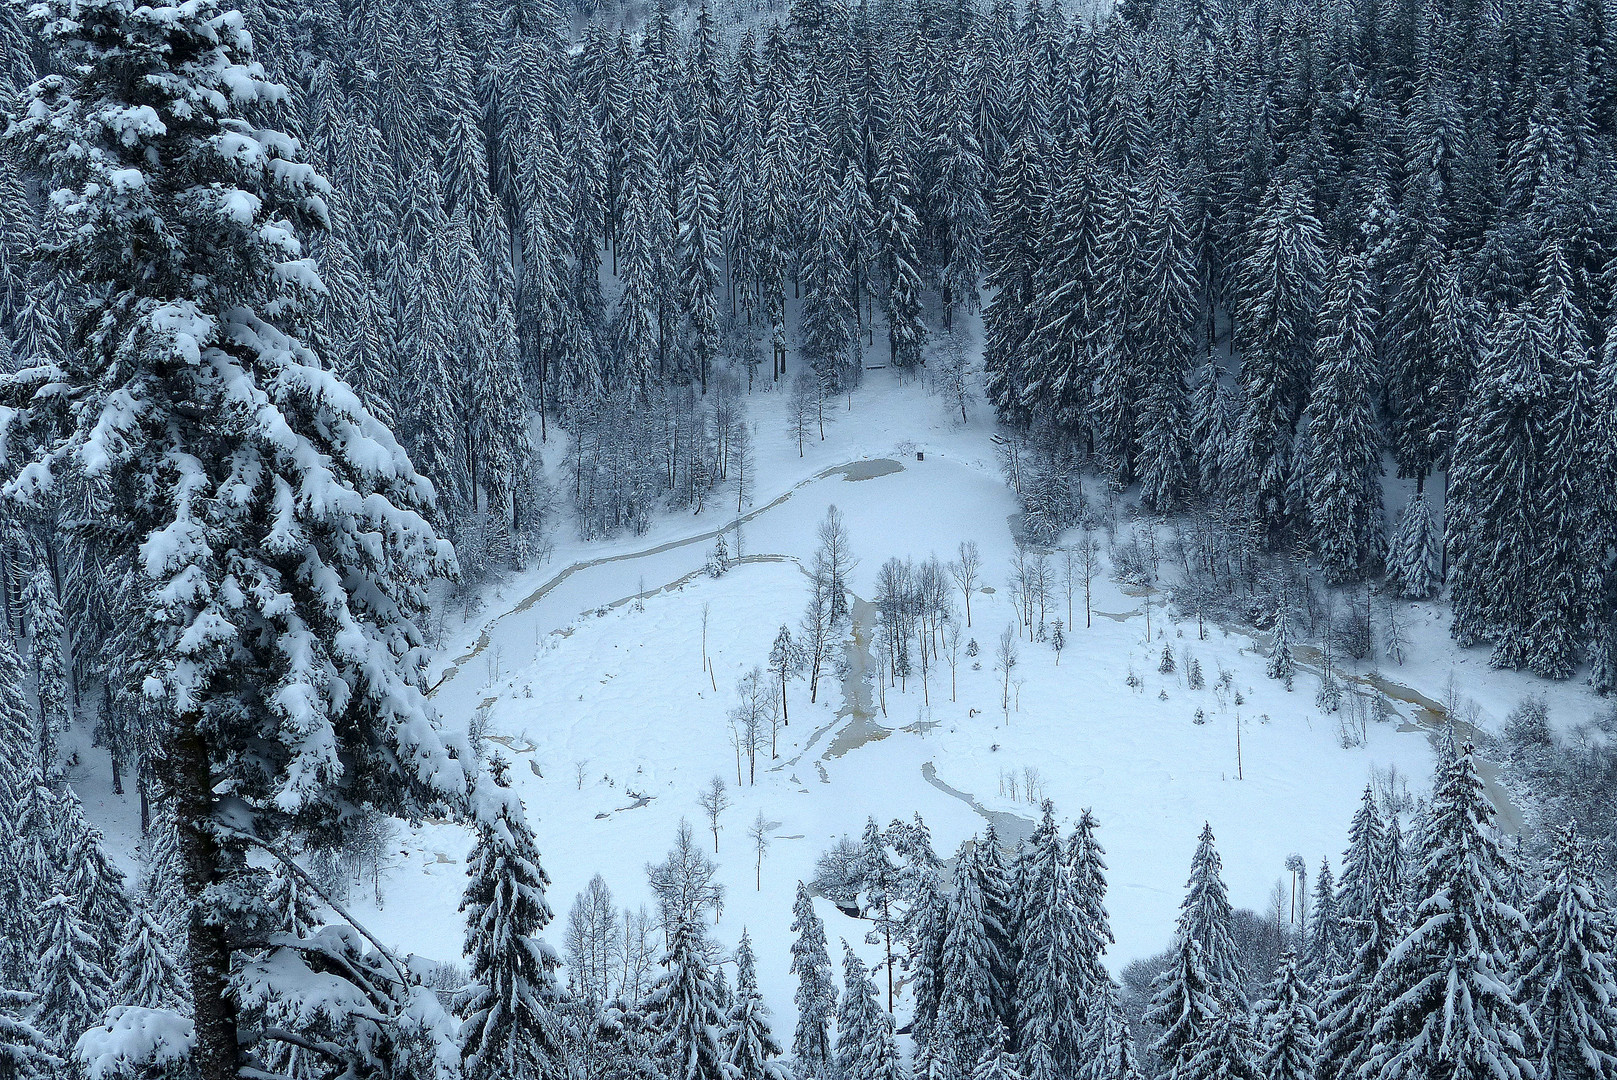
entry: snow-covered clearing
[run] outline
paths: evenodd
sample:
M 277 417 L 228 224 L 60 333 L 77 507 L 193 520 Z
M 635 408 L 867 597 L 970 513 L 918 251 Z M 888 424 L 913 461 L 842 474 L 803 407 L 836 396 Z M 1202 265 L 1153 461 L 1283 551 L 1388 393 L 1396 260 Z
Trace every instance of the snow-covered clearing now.
M 682 816 L 711 844 L 696 798 L 711 775 L 725 776 L 735 802 L 723 815 L 718 854 L 728 895 L 716 936 L 730 947 L 748 927 L 757 947 L 761 983 L 782 1032 L 793 1023 L 787 946 L 792 888 L 836 837 L 920 811 L 945 857 L 991 815 L 1006 833 L 1038 812 L 1023 795 L 1029 774 L 1066 820 L 1088 806 L 1098 815 L 1111 869 L 1109 903 L 1117 938 L 1112 967 L 1165 947 L 1201 822 L 1212 822 L 1235 903 L 1263 910 L 1290 854 L 1337 857 L 1354 803 L 1373 770 L 1391 767 L 1424 785 L 1431 749 L 1414 722 L 1372 726 L 1364 748 L 1341 749 L 1338 720 L 1314 708 L 1315 675 L 1300 671 L 1294 693 L 1264 677 L 1263 642 L 1212 626 L 1201 642 L 1195 621 L 1170 620 L 1156 596 L 1146 639 L 1145 599 L 1102 576 L 1096 583 L 1093 626 L 1085 628 L 1081 586 L 1065 653 L 1023 639 L 1008 720 L 992 655 L 999 634 L 1014 618 L 1007 583 L 1016 503 L 999 476 L 990 424 L 980 403 L 970 424 L 915 382 L 901 386 L 889 371 L 876 371 L 803 458 L 785 432 L 784 393 L 764 384 L 749 397 L 757 450 L 756 483 L 731 572 L 715 580 L 701 572 L 713 535 L 736 519 L 735 494 L 714 499 L 701 516 L 662 516 L 647 534 L 585 544 L 562 534 L 552 560 L 493 591 L 481 613 L 447 641 L 434 698 L 449 723 L 466 724 L 479 709 L 538 830 L 557 920 L 546 935 L 559 948 L 567 909 L 594 872 L 603 874 L 620 904 L 651 904 L 643 867 L 663 856 Z M 886 557 L 951 557 L 962 539 L 982 546 L 984 588 L 971 600 L 976 659 L 962 659 L 954 701 L 946 662 L 932 671 L 925 704 L 919 678 L 886 693 L 886 714 L 854 675 L 851 707 L 835 674 L 822 678 L 817 704 L 797 680 L 776 761 L 760 760 L 756 785 L 739 787 L 727 720 L 739 676 L 764 661 L 780 624 L 796 626 L 808 593 L 802 564 L 816 548 L 815 527 L 832 504 L 844 513 L 859 562 L 851 584 L 865 600 Z M 457 911 L 470 837 L 457 826 L 431 825 L 404 832 L 379 905 L 359 886 L 354 912 L 385 940 L 428 957 L 459 959 L 463 929 Z M 1421 720 L 1420 699 L 1442 700 L 1451 672 L 1487 727 L 1526 692 L 1547 692 L 1561 721 L 1586 717 L 1595 701 L 1581 685 L 1554 686 L 1487 669 L 1485 651 L 1461 652 L 1447 640 L 1441 605 L 1407 605 L 1412 644 L 1407 665 L 1383 668 L 1405 720 Z M 96 766 L 84 781 L 86 799 L 124 851 L 134 851 L 134 797 L 112 798 Z M 1164 642 L 1188 649 L 1205 669 L 1207 689 L 1188 690 L 1183 662 L 1172 675 L 1157 671 Z M 758 891 L 746 829 L 761 811 L 774 825 Z M 862 943 L 865 927 L 820 902 L 832 938 Z M 713 675 L 702 668 L 704 609 Z M 1214 691 L 1222 670 L 1231 672 L 1231 692 Z M 1063 597 L 1049 616 L 1067 618 Z

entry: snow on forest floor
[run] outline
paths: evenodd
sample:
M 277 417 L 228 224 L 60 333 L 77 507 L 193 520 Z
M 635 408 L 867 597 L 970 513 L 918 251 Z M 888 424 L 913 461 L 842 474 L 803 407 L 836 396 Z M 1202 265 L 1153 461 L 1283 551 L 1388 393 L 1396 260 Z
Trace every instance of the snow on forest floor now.
M 717 852 L 728 895 L 716 936 L 728 947 L 748 927 L 758 947 L 761 982 L 783 1032 L 792 1024 L 788 947 L 791 891 L 835 838 L 920 811 L 944 856 L 986 823 L 977 809 L 1032 821 L 1037 807 L 1006 794 L 1011 775 L 1021 796 L 1029 769 L 1065 820 L 1088 806 L 1098 815 L 1111 869 L 1109 903 L 1117 938 L 1113 966 L 1165 947 L 1200 823 L 1212 822 L 1236 902 L 1261 910 L 1293 851 L 1311 864 L 1340 851 L 1354 803 L 1373 770 L 1392 767 L 1422 786 L 1432 757 L 1423 731 L 1410 722 L 1372 726 L 1364 748 L 1340 749 L 1337 719 L 1314 708 L 1315 677 L 1300 672 L 1294 693 L 1263 677 L 1263 643 L 1214 627 L 1198 642 L 1195 621 L 1167 620 L 1157 598 L 1147 642 L 1143 600 L 1104 578 L 1096 583 L 1093 626 L 1085 629 L 1081 595 L 1060 665 L 1047 645 L 1020 641 L 1019 698 L 1006 721 L 992 655 L 999 632 L 1014 619 L 1008 583 L 1015 501 L 1001 479 L 983 406 L 966 426 L 938 399 L 879 370 L 802 459 L 785 433 L 781 393 L 756 391 L 749 402 L 756 428 L 756 486 L 738 551 L 746 560 L 717 580 L 700 573 L 714 531 L 734 516 L 735 504 L 659 520 L 647 535 L 585 545 L 562 538 L 552 561 L 491 597 L 484 616 L 445 651 L 460 662 L 436 694 L 440 708 L 457 719 L 482 706 L 538 829 L 558 920 L 549 937 L 559 946 L 566 910 L 593 873 L 602 873 L 620 904 L 651 903 L 643 868 L 664 855 L 683 816 L 707 839 L 696 795 L 715 773 L 733 788 Z M 816 548 L 815 528 L 831 504 L 844 513 L 858 563 L 852 592 L 867 600 L 886 557 L 951 557 L 962 539 L 981 545 L 986 588 L 971 603 L 978 657 L 961 663 L 953 702 L 946 665 L 931 674 L 927 705 L 916 678 L 867 724 L 845 711 L 842 687 L 828 675 L 813 706 L 803 681 L 794 682 L 778 760 L 760 763 L 756 785 L 738 787 L 727 721 L 738 677 L 764 661 L 780 624 L 796 625 L 808 592 L 801 566 Z M 464 833 L 425 829 L 385 886 L 386 905 L 369 916 L 383 936 L 433 957 L 458 954 Z M 1485 653 L 1457 651 L 1447 640 L 1441 605 L 1409 605 L 1410 660 L 1382 672 L 1411 698 L 1442 699 L 1451 669 L 1487 725 L 1539 682 L 1487 670 Z M 1210 687 L 1197 693 L 1156 669 L 1164 641 L 1198 657 Z M 744 832 L 760 811 L 774 825 L 757 892 L 754 861 Z M 820 902 L 831 936 L 861 945 L 865 927 Z M 1595 707 L 1581 687 L 1550 687 L 1561 716 Z M 1245 704 L 1211 689 L 1221 669 L 1229 670 Z M 702 670 L 701 626 L 704 607 L 713 677 Z M 1418 704 L 1394 702 L 1406 722 L 1420 719 Z M 1236 717 L 1241 720 L 1241 779 L 1237 779 Z
M 1235 903 L 1262 911 L 1289 855 L 1338 858 L 1353 805 L 1373 771 L 1394 767 L 1421 789 L 1432 759 L 1418 702 L 1442 699 L 1451 678 L 1489 728 L 1525 693 L 1545 693 L 1562 723 L 1585 718 L 1598 706 L 1586 688 L 1488 670 L 1485 651 L 1453 647 L 1441 604 L 1406 605 L 1410 657 L 1402 668 L 1383 663 L 1402 722 L 1371 726 L 1365 746 L 1341 749 L 1338 719 L 1314 708 L 1315 675 L 1299 671 L 1294 693 L 1264 677 L 1264 643 L 1214 626 L 1198 641 L 1195 620 L 1170 620 L 1156 597 L 1146 639 L 1145 601 L 1103 576 L 1096 582 L 1093 625 L 1085 628 L 1081 587 L 1065 653 L 1022 639 L 1013 710 L 1003 715 L 993 653 L 1000 631 L 1015 619 L 1008 584 L 1015 502 L 1000 477 L 987 410 L 978 402 L 970 424 L 919 385 L 876 370 L 803 457 L 786 434 L 783 392 L 763 387 L 749 396 L 757 456 L 756 481 L 734 568 L 718 580 L 701 573 L 713 533 L 735 519 L 734 491 L 699 515 L 661 516 L 647 534 L 585 544 L 564 533 L 548 563 L 492 589 L 481 614 L 448 636 L 434 699 L 448 723 L 465 724 L 479 709 L 536 826 L 557 919 L 545 935 L 559 950 L 568 907 L 593 874 L 602 873 L 620 905 L 652 904 L 643 868 L 665 854 L 682 817 L 710 844 L 696 796 L 715 773 L 732 786 L 717 852 L 728 897 L 715 935 L 728 948 L 749 928 L 757 948 L 760 979 L 780 1033 L 793 1025 L 788 947 L 792 889 L 835 838 L 920 811 L 944 857 L 992 816 L 1009 827 L 1038 815 L 1024 795 L 1031 770 L 1037 794 L 1053 799 L 1064 823 L 1092 807 L 1109 857 L 1114 969 L 1166 946 L 1200 825 L 1213 824 Z M 817 703 L 794 681 L 776 760 L 759 759 L 756 783 L 738 787 L 727 718 L 739 676 L 765 660 L 780 624 L 796 627 L 808 593 L 802 568 L 816 548 L 815 528 L 831 504 L 842 510 L 859 564 L 850 581 L 856 598 L 870 599 L 877 569 L 888 556 L 950 559 L 963 539 L 981 545 L 984 589 L 972 598 L 972 631 L 980 655 L 961 662 L 953 701 L 947 664 L 933 670 L 925 696 L 916 677 L 870 718 L 851 713 L 835 674 L 822 679 Z M 458 909 L 470 836 L 456 825 L 403 830 L 378 903 L 357 885 L 354 913 L 384 940 L 432 958 L 459 959 L 464 929 Z M 123 852 L 134 851 L 135 801 L 106 792 L 100 751 L 86 750 L 85 799 Z M 1157 672 L 1164 642 L 1188 649 L 1205 669 L 1207 689 L 1188 690 L 1183 663 L 1172 675 Z M 773 824 L 758 891 L 746 830 L 760 812 Z M 820 903 L 831 936 L 862 946 L 865 926 Z M 1245 703 L 1213 689 L 1225 669 Z M 712 676 L 702 668 L 703 610 Z

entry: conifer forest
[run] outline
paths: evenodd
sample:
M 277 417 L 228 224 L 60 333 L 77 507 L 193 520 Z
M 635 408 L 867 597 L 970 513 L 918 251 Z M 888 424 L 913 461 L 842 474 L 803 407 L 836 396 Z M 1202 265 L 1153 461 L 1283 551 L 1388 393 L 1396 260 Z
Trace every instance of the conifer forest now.
M 0 0 L 0 1080 L 1617 1080 L 1617 164 L 1617 8 L 1606 0 L 507 0 Z

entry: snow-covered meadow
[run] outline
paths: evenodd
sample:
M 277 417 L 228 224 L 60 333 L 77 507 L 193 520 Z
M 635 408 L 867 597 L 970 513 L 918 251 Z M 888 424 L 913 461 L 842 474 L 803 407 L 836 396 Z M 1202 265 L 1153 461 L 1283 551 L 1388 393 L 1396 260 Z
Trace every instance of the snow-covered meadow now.
M 788 951 L 791 891 L 836 838 L 857 835 L 867 820 L 923 815 L 943 856 L 985 825 L 984 813 L 1036 819 L 1026 780 L 1068 820 L 1086 806 L 1098 815 L 1111 869 L 1109 903 L 1116 935 L 1112 967 L 1165 948 L 1200 824 L 1213 824 L 1235 903 L 1263 910 L 1290 854 L 1337 856 L 1354 802 L 1372 774 L 1392 769 L 1422 788 L 1432 755 L 1414 705 L 1394 701 L 1402 720 L 1371 727 L 1365 747 L 1342 749 L 1337 718 L 1314 707 L 1315 675 L 1300 671 L 1293 693 L 1264 676 L 1264 643 L 1239 632 L 1170 617 L 1154 596 L 1148 641 L 1144 597 L 1102 575 L 1095 583 L 1092 626 L 1085 628 L 1081 583 L 1065 652 L 1022 638 L 1008 718 L 993 655 L 999 633 L 1015 619 L 1008 586 L 1015 501 L 1001 479 L 982 406 L 965 426 L 943 401 L 877 370 L 803 457 L 785 433 L 784 394 L 762 387 L 749 398 L 759 462 L 744 525 L 726 532 L 736 564 L 717 580 L 702 572 L 714 531 L 733 525 L 736 505 L 719 500 L 699 516 L 663 516 L 647 534 L 584 544 L 561 532 L 551 560 L 490 592 L 482 611 L 447 640 L 434 699 L 448 723 L 465 724 L 481 710 L 491 749 L 503 755 L 538 831 L 557 919 L 546 935 L 558 948 L 568 906 L 597 871 L 622 905 L 651 904 L 644 867 L 665 854 L 683 817 L 711 844 L 696 797 L 713 775 L 725 777 L 733 802 L 721 817 L 718 858 L 727 895 L 715 936 L 727 947 L 751 930 L 766 998 L 786 1031 L 792 1015 Z M 765 660 L 780 624 L 796 626 L 809 591 L 802 565 L 816 548 L 815 526 L 833 504 L 844 513 L 859 563 L 851 579 L 855 596 L 868 598 L 883 559 L 951 557 L 962 539 L 980 544 L 984 586 L 971 599 L 976 658 L 961 658 L 953 700 L 947 664 L 888 693 L 884 715 L 872 690 L 873 724 L 849 713 L 837 674 L 823 676 L 815 704 L 803 679 L 794 681 L 776 760 L 759 760 L 756 784 L 739 786 L 728 721 L 738 677 Z M 430 958 L 458 958 L 467 833 L 452 825 L 402 832 L 397 857 L 382 879 L 382 904 L 356 888 L 356 914 L 386 940 Z M 1453 677 L 1491 723 L 1538 682 L 1496 672 L 1447 641 L 1439 605 L 1407 605 L 1412 643 L 1405 667 L 1384 664 L 1384 677 L 1437 700 Z M 1557 714 L 1572 720 L 1595 707 L 1581 686 L 1552 687 Z M 866 928 L 820 901 L 830 935 L 860 945 Z M 761 812 L 772 825 L 759 880 L 746 830 Z M 1188 690 L 1183 658 L 1198 659 L 1208 686 Z M 1165 642 L 1182 660 L 1172 674 L 1157 670 Z M 1066 618 L 1064 595 L 1049 616 Z

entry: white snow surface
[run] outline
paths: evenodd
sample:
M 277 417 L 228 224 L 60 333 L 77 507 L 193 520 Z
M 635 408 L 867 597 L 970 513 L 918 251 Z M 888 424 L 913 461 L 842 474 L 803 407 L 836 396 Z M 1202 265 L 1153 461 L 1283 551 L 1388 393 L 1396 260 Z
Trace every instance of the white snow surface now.
M 512 762 L 511 779 L 537 831 L 556 919 L 544 936 L 558 950 L 572 898 L 600 871 L 620 905 L 653 904 L 643 868 L 664 856 L 682 816 L 711 844 L 696 796 L 715 773 L 732 788 L 717 854 L 728 896 L 714 936 L 730 950 L 749 929 L 776 1036 L 788 1042 L 794 1019 L 788 948 L 793 888 L 835 838 L 920 811 L 942 857 L 986 824 L 979 812 L 926 777 L 973 798 L 983 810 L 1034 820 L 1037 807 L 1001 795 L 1002 775 L 1035 768 L 1064 825 L 1092 807 L 1110 868 L 1107 903 L 1116 935 L 1111 968 L 1166 948 L 1201 824 L 1212 823 L 1234 903 L 1263 911 L 1291 853 L 1338 864 L 1350 816 L 1373 768 L 1395 767 L 1423 789 L 1432 757 L 1425 731 L 1408 722 L 1372 725 L 1365 747 L 1341 749 L 1337 719 L 1314 708 L 1315 674 L 1299 669 L 1294 693 L 1264 677 L 1264 642 L 1213 625 L 1199 642 L 1195 620 L 1169 619 L 1158 594 L 1146 640 L 1143 602 L 1103 575 L 1096 583 L 1093 627 L 1085 628 L 1081 587 L 1059 667 L 1049 645 L 1020 640 L 1019 704 L 1004 718 L 993 646 L 1013 616 L 1008 583 L 1015 503 L 996 462 L 990 409 L 976 400 L 969 423 L 915 380 L 876 370 L 802 458 L 785 432 L 785 384 L 760 379 L 748 399 L 757 455 L 749 521 L 727 537 L 736 566 L 718 580 L 701 573 L 714 531 L 735 521 L 736 493 L 714 496 L 700 515 L 662 515 L 645 535 L 582 543 L 564 522 L 550 561 L 489 591 L 482 612 L 446 637 L 433 701 L 451 727 L 487 708 L 490 746 Z M 815 527 L 832 504 L 844 513 L 859 565 L 851 577 L 854 595 L 868 600 L 878 567 L 888 556 L 950 559 L 961 539 L 981 545 L 985 589 L 972 598 L 972 630 L 980 655 L 960 662 L 958 700 L 951 701 L 947 663 L 932 670 L 927 706 L 917 677 L 887 694 L 887 711 L 861 739 L 836 674 L 823 678 L 815 705 L 803 680 L 794 681 L 777 761 L 760 759 L 756 786 L 738 786 L 727 721 L 739 676 L 764 662 L 781 623 L 796 629 L 808 590 L 801 568 L 816 548 Z M 471 836 L 458 825 L 432 824 L 403 832 L 378 905 L 367 882 L 354 885 L 352 912 L 383 940 L 422 956 L 458 962 L 465 932 L 458 908 Z M 1438 701 L 1451 677 L 1489 728 L 1528 692 L 1546 694 L 1558 722 L 1575 723 L 1600 706 L 1582 683 L 1556 684 L 1488 669 L 1486 649 L 1460 650 L 1449 641 L 1444 604 L 1405 604 L 1411 655 L 1402 668 L 1383 660 L 1383 676 Z M 131 871 L 138 837 L 135 795 L 111 796 L 104 754 L 84 744 L 80 794 Z M 818 900 L 833 948 L 844 937 L 872 961 L 866 926 Z M 1165 640 L 1200 659 L 1209 688 L 1189 691 L 1184 672 L 1157 673 Z M 758 892 L 746 830 L 760 810 L 774 825 Z M 1246 704 L 1220 703 L 1212 688 L 1221 668 L 1230 670 Z M 707 641 L 713 676 L 701 667 L 702 608 L 711 610 Z M 564 456 L 563 437 L 553 433 L 544 457 L 553 468 Z M 1236 718 L 1240 720 L 1242 778 L 1237 778 Z M 1124 683 L 1131 670 L 1144 682 L 1137 692 Z M 1406 721 L 1417 706 L 1394 701 Z M 1062 597 L 1048 616 L 1067 618 Z M 643 611 L 631 601 L 644 582 Z

